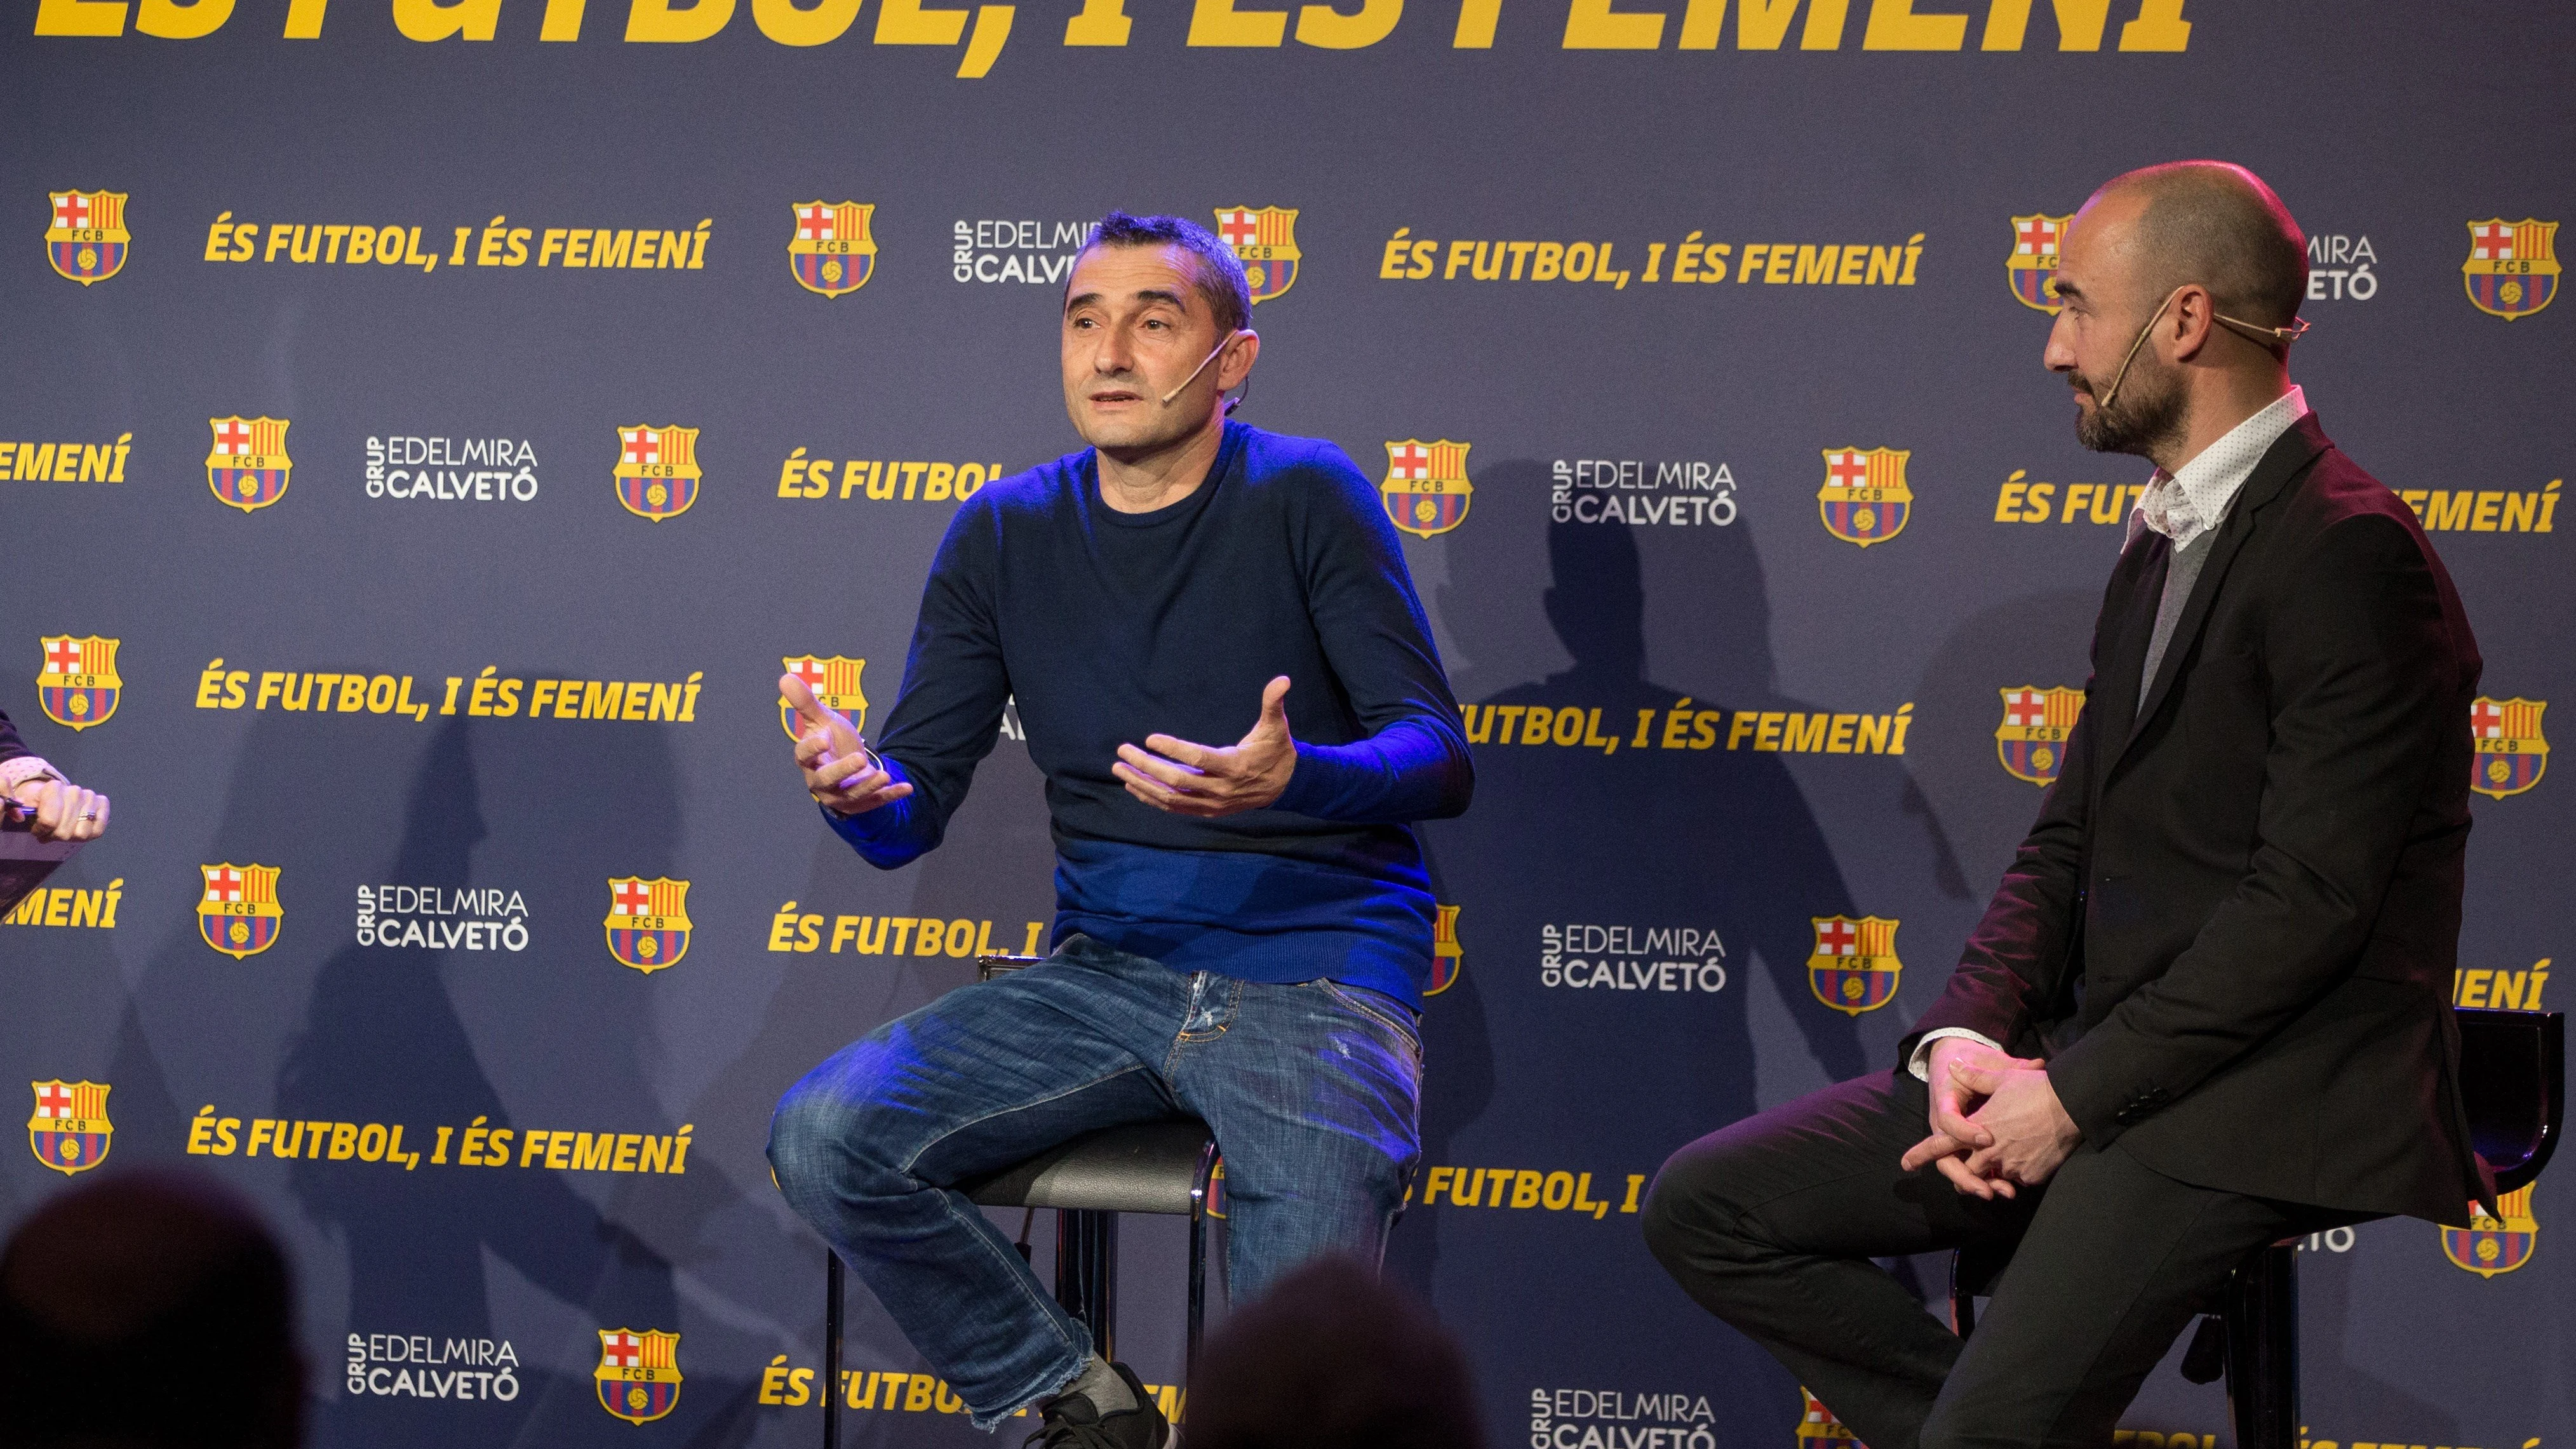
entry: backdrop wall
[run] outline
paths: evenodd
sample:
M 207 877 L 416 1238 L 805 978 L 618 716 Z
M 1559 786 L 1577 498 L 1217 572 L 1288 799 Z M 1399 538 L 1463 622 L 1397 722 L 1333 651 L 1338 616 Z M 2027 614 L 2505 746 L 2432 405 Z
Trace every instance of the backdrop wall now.
M 2272 180 L 2311 235 L 2316 280 L 2295 368 L 2331 435 L 2426 514 L 2488 658 L 2461 1000 L 2555 1006 L 2570 798 L 2546 770 L 2544 705 L 2568 692 L 2567 328 L 2551 234 L 2572 201 L 2567 12 L 2544 3 L 2220 5 L 2199 0 L 1397 0 L 979 4 L 762 0 L 36 0 L 0 49 L 1 488 L 11 557 L 0 697 L 37 750 L 116 798 L 115 828 L 0 930 L 0 1063 L 34 1088 L 28 1155 L 0 1159 L 7 1217 L 103 1161 L 188 1160 L 250 1192 L 289 1236 L 300 1269 L 321 1444 L 805 1444 L 818 1430 L 822 1247 L 776 1198 L 760 1150 L 780 1089 L 845 1040 L 970 978 L 974 950 L 1028 945 L 1052 906 L 1039 781 L 1008 727 L 942 852 L 879 875 L 824 831 L 790 775 L 774 678 L 799 660 L 853 714 L 891 701 L 926 564 L 960 496 L 1071 447 L 1052 359 L 1056 297 L 1083 225 L 1113 205 L 1220 221 L 1254 266 L 1265 354 L 1244 419 L 1339 442 L 1387 491 L 1477 745 L 1475 809 L 1425 830 L 1457 954 L 1429 1013 L 1424 1175 L 1389 1258 L 1472 1347 L 1497 1443 L 1788 1448 L 1832 1432 L 1779 1369 L 1683 1300 L 1637 1240 L 1638 1188 L 1676 1144 L 1893 1055 L 2039 804 L 2142 463 L 2078 450 L 2065 386 L 2040 368 L 2052 226 L 2113 172 L 2183 155 L 2235 158 Z M 2569 1264 L 2529 1199 L 2478 1235 L 2399 1220 L 2319 1240 L 2304 1258 L 2308 1421 L 2317 1449 L 2523 1449 L 2574 1434 Z M 862 1444 L 979 1443 L 865 1294 L 854 1292 L 850 1429 Z M 1177 1377 L 1181 1241 L 1172 1223 L 1130 1223 L 1125 1346 L 1155 1384 Z M 2223 1398 L 2161 1372 L 2130 1418 L 2144 1449 L 2225 1439 Z

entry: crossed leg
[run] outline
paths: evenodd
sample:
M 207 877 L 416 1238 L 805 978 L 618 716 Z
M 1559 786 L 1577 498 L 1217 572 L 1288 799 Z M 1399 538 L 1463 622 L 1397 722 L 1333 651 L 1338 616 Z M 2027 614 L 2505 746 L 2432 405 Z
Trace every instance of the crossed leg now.
M 1771 1352 L 1873 1449 L 2102 1445 L 2140 1383 L 2246 1253 L 2301 1226 L 2302 1209 L 2187 1185 L 2153 1172 L 2119 1149 L 2080 1148 L 2041 1191 L 1994 1204 L 1963 1196 L 1931 1170 L 1903 1173 L 1897 1161 L 1926 1132 L 1927 1088 L 1906 1073 L 1881 1073 L 1828 1088 L 1700 1139 L 1668 1159 L 1649 1196 L 1644 1227 L 1651 1250 L 1693 1298 Z M 1967 1345 L 1871 1259 L 2018 1240 L 2013 1261 Z

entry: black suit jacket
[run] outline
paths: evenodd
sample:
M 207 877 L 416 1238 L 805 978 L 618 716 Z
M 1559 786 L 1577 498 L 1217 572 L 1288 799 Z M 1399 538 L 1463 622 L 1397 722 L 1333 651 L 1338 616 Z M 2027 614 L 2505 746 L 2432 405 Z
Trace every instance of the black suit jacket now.
M 2159 534 L 2141 533 L 2115 567 L 2096 626 L 2087 699 L 2059 776 L 1945 990 L 1901 1049 L 1936 1027 L 1963 1026 L 2046 1062 L 2056 1092 L 2090 1144 L 2120 1141 L 2149 1168 L 2195 1185 L 2298 1203 L 2466 1224 L 2468 1199 L 2491 1197 L 2492 1181 L 2472 1151 L 2458 1092 L 2458 1035 L 2449 1004 L 2461 907 L 2472 749 L 2468 718 L 2482 662 L 2451 581 L 2408 507 L 2331 445 L 2311 414 L 2265 453 L 2233 502 L 2143 701 L 2140 680 L 2171 548 Z

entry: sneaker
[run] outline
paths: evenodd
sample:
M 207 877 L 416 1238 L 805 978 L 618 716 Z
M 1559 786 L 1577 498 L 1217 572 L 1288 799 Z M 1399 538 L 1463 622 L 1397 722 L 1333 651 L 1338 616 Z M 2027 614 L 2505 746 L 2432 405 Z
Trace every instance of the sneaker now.
M 1171 1438 L 1170 1427 L 1155 1397 L 1147 1392 L 1132 1370 L 1122 1362 L 1110 1365 L 1125 1382 L 1138 1407 L 1102 1416 L 1087 1395 L 1065 1394 L 1047 1402 L 1041 1409 L 1041 1428 L 1024 1441 L 1023 1449 L 1165 1449 Z

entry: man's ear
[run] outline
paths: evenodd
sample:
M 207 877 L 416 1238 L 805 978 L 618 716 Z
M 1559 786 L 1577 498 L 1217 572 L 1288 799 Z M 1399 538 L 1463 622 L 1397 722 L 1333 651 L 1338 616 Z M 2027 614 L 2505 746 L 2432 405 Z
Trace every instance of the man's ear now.
M 2176 339 L 2174 355 L 2177 362 L 2188 362 L 2204 349 L 2217 325 L 2214 319 L 2215 299 L 2204 287 L 2186 286 L 2175 296 L 2167 324 L 2173 327 Z
M 1220 392 L 1230 390 L 1241 383 L 1251 370 L 1258 357 L 1261 341 L 1258 333 L 1247 327 L 1237 329 L 1226 342 L 1227 352 L 1218 362 Z

